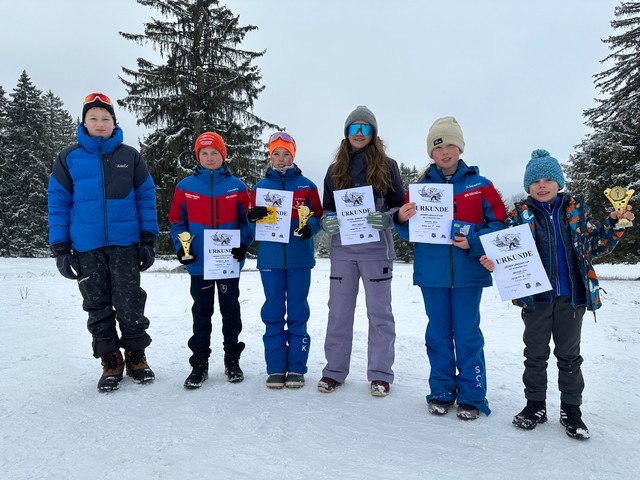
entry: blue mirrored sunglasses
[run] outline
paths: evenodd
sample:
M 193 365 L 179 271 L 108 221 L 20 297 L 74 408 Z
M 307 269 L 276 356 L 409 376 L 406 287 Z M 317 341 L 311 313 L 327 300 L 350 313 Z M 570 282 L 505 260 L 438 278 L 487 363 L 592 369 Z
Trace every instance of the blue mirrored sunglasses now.
M 373 132 L 373 128 L 371 124 L 358 123 L 354 123 L 349 126 L 347 132 L 348 136 L 352 136 L 356 135 L 359 131 L 365 136 L 371 136 Z

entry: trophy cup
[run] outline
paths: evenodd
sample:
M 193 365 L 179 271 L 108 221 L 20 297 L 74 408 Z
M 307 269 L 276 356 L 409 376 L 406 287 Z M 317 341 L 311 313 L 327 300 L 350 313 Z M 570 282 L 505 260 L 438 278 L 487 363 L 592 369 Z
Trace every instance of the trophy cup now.
M 182 260 L 191 260 L 195 257 L 189 253 L 191 244 L 195 236 L 190 234 L 191 233 L 184 231 L 186 232 L 179 233 L 177 236 L 181 244 L 184 251 L 184 255 L 182 256 Z
M 626 190 L 626 189 L 620 186 L 614 186 L 614 187 L 605 189 L 604 194 L 611 203 L 617 212 L 624 213 L 631 197 L 634 193 L 633 189 Z M 624 218 L 620 218 L 614 228 L 623 229 L 634 225 L 632 222 Z
M 309 207 L 303 205 L 298 207 L 297 206 L 298 211 L 299 223 L 298 227 L 294 231 L 294 235 L 299 237 L 302 236 L 299 232 L 306 225 L 307 221 L 312 215 L 314 211 L 310 211 Z

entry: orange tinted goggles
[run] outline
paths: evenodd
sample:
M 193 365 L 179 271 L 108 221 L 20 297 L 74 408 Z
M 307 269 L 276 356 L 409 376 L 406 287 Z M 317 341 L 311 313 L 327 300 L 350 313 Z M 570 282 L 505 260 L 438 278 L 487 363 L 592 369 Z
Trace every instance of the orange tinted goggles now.
M 84 104 L 92 103 L 93 102 L 98 101 L 105 104 L 109 105 L 113 107 L 113 105 L 109 97 L 101 93 L 92 93 L 88 95 L 87 95 L 84 100 Z

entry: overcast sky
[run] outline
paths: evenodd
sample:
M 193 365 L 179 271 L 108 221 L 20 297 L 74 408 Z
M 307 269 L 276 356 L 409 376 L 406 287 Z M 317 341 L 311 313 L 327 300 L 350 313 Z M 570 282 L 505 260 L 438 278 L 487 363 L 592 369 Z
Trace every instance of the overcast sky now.
M 583 111 L 593 106 L 599 94 L 593 83 L 593 75 L 603 70 L 608 48 L 601 40 L 615 33 L 610 26 L 618 0 L 230 0 L 224 3 L 246 23 L 260 28 L 246 36 L 243 48 L 267 52 L 258 62 L 266 88 L 257 101 L 255 114 L 286 128 L 298 141 L 297 165 L 321 188 L 324 175 L 343 134 L 344 119 L 356 105 L 367 105 L 377 116 L 380 136 L 386 144 L 390 156 L 403 163 L 423 168 L 429 163 L 425 141 L 428 128 L 439 116 L 454 115 L 462 126 L 466 143 L 463 159 L 476 166 L 507 196 L 522 193 L 523 170 L 533 149 L 544 148 L 564 163 L 589 131 L 584 124 Z M 85 94 L 101 90 L 115 100 L 125 97 L 121 67 L 134 68 L 136 58 L 159 59 L 150 45 L 142 46 L 121 37 L 118 32 L 143 33 L 143 24 L 160 14 L 131 0 L 3 0 L 0 20 L 1 84 L 9 95 L 25 69 L 37 88 L 57 94 L 75 119 L 80 113 Z M 120 108 L 116 113 L 127 143 L 138 146 L 138 138 L 145 134 L 132 115 Z

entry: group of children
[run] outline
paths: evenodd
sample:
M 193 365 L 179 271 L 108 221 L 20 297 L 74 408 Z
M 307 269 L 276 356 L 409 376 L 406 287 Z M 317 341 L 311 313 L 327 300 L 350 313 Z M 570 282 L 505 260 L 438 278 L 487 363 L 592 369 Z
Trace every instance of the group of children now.
M 316 186 L 295 163 L 296 142 L 287 132 L 275 132 L 269 139 L 270 165 L 264 176 L 251 190 L 229 170 L 225 140 L 216 132 L 205 132 L 195 140 L 195 172 L 177 184 L 170 210 L 171 234 L 179 262 L 185 264 L 191 279 L 193 334 L 189 340 L 191 372 L 183 385 L 188 389 L 199 388 L 207 378 L 215 294 L 216 290 L 222 321 L 225 375 L 230 383 L 243 381 L 239 360 L 245 345 L 239 339 L 242 327 L 239 299 L 239 278 L 204 279 L 205 237 L 208 230 L 239 230 L 240 244 L 229 251 L 241 268 L 258 226 L 272 213 L 258 197 L 258 189 L 287 192 L 292 197 L 288 240 L 259 240 L 257 261 L 265 296 L 261 317 L 266 329 L 263 337 L 268 389 L 303 387 L 311 340 L 306 328 L 311 313 L 307 301 L 315 259 L 313 238 L 321 229 L 331 235 L 329 309 L 324 348 L 326 363 L 317 387 L 320 392 L 333 393 L 349 375 L 356 301 L 362 279 L 369 323 L 367 373 L 372 396 L 387 396 L 394 378 L 395 321 L 392 310 L 391 285 L 395 257 L 392 230 L 409 240 L 409 221 L 416 213 L 416 205 L 404 191 L 397 162 L 386 155 L 374 113 L 361 105 L 347 116 L 342 140 L 325 177 L 322 203 Z M 530 195 L 509 214 L 493 184 L 460 158 L 465 146 L 462 130 L 453 116 L 435 120 L 427 135 L 427 152 L 432 161 L 417 183 L 453 185 L 454 219 L 474 224 L 472 233 L 454 237 L 452 244 L 416 243 L 414 258 L 414 284 L 420 286 L 428 319 L 425 341 L 430 366 L 428 412 L 443 416 L 456 403 L 458 419 L 472 420 L 489 413 L 483 336 L 480 327 L 480 303 L 483 288 L 492 285 L 493 262 L 485 256 L 479 237 L 512 225 L 529 224 L 554 290 L 514 301 L 523 308 L 525 371 L 523 377 L 527 405 L 512 421 L 518 427 L 529 430 L 546 421 L 546 372 L 550 338 L 554 339 L 561 395 L 560 420 L 569 436 L 581 439 L 590 437 L 580 412 L 584 384 L 581 373 L 580 334 L 584 311 L 599 308 L 597 279 L 590 260 L 610 252 L 625 232 L 614 224 L 618 218 L 635 219 L 630 206 L 623 212 L 613 211 L 600 227 L 593 223 L 584 199 L 559 192 L 565 185 L 561 165 L 544 150 L 535 150 L 524 174 L 524 188 Z M 117 124 L 112 102 L 105 94 L 96 93 L 86 96 L 78 132 L 78 143 L 63 150 L 55 160 L 49 186 L 50 240 L 60 274 L 78 281 L 92 337 L 94 356 L 102 360 L 103 370 L 97 386 L 100 391 L 117 390 L 125 370 L 137 383 L 151 382 L 155 376 L 146 361 L 145 349 L 151 342 L 144 310 L 146 294 L 140 286 L 140 272 L 150 267 L 155 259 L 154 243 L 158 233 L 154 183 L 138 151 L 122 143 L 122 131 Z M 380 234 L 376 241 L 352 244 L 342 241 L 335 199 L 346 189 L 371 187 L 374 210 L 367 214 L 366 223 Z M 182 242 L 186 231 L 193 240 L 187 256 Z

